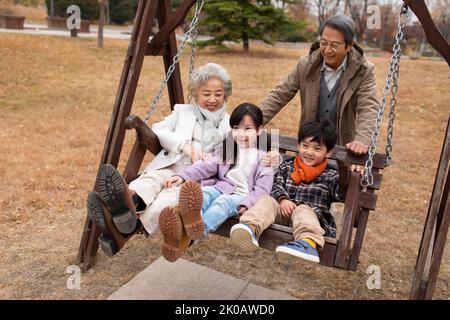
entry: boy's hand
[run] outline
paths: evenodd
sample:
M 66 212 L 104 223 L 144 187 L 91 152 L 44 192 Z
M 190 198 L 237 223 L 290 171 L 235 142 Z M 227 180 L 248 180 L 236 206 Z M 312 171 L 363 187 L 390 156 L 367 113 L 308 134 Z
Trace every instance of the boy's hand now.
M 184 179 L 182 177 L 178 176 L 174 176 L 169 178 L 164 182 L 164 187 L 166 188 L 170 188 L 174 186 L 178 186 L 182 184 L 184 181 Z
M 292 214 L 292 213 L 295 209 L 297 207 L 296 204 L 289 200 L 285 199 L 284 199 L 280 202 L 282 218 L 283 217 L 285 218 L 289 218 Z
M 349 169 L 353 172 L 358 172 L 361 174 L 359 175 L 364 175 L 365 169 L 365 167 L 363 166 L 352 164 L 351 168 Z
M 261 160 L 262 164 L 268 167 L 278 167 L 280 164 L 282 160 L 281 154 L 279 152 L 275 151 L 270 151 L 265 155 L 263 156 Z
M 248 210 L 247 207 L 243 206 L 240 206 L 239 209 L 238 215 L 239 213 L 240 215 L 247 211 Z

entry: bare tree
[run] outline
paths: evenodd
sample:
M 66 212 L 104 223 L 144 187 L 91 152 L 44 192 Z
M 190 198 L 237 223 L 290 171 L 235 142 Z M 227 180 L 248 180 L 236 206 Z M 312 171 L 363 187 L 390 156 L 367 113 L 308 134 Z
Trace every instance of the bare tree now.
M 306 0 L 298 0 L 300 1 L 295 1 L 295 3 L 290 3 L 288 7 L 291 14 L 294 19 L 304 21 L 309 19 L 310 15 L 310 9 L 308 5 L 308 1 Z
M 355 23 L 355 28 L 356 28 L 355 32 L 356 40 L 359 42 L 363 40 L 363 36 L 367 26 L 367 11 L 369 3 L 369 0 L 345 0 L 345 10 L 351 17 Z M 376 3 L 376 1 L 371 1 L 370 4 Z
M 449 41 L 450 33 L 450 0 L 435 0 L 432 5 L 431 14 L 434 21 L 436 25 L 446 40 Z
M 319 25 L 319 29 L 320 27 L 326 19 L 333 15 L 337 14 L 339 11 L 341 6 L 344 2 L 340 0 L 313 0 L 313 5 L 317 11 L 318 21 Z

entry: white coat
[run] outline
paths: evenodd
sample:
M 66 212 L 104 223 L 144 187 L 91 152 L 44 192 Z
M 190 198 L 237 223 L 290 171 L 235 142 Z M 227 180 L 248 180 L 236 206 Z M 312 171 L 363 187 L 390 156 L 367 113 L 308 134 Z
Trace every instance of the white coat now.
M 165 168 L 181 160 L 184 156 L 180 147 L 183 142 L 192 141 L 194 131 L 194 127 L 197 121 L 196 117 L 193 110 L 193 106 L 189 104 L 176 104 L 171 114 L 162 121 L 153 124 L 151 128 L 158 137 L 160 143 L 163 149 L 159 152 L 151 162 L 145 167 L 144 172 L 148 172 Z M 229 123 L 229 115 L 225 113 L 225 114 L 219 125 L 218 129 L 220 132 L 223 140 L 231 129 Z

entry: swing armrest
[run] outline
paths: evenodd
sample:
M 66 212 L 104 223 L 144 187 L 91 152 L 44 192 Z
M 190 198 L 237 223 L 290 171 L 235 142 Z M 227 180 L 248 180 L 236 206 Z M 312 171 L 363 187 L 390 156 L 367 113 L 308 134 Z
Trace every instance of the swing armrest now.
M 142 119 L 135 115 L 129 115 L 125 121 L 125 125 L 126 129 L 130 130 L 135 129 L 137 134 L 137 138 L 142 146 L 143 146 L 153 154 L 155 155 L 159 153 L 162 149 L 157 136 L 143 121 Z

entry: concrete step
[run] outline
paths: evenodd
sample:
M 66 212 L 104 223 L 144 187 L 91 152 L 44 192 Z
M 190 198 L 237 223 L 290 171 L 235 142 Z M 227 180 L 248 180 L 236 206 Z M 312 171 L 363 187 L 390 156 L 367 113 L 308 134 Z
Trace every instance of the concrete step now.
M 107 300 L 290 300 L 297 299 L 292 296 L 262 287 L 251 283 L 185 260 L 180 259 L 173 263 L 167 261 L 162 257 L 160 257 L 148 267 L 126 284 L 110 296 Z

